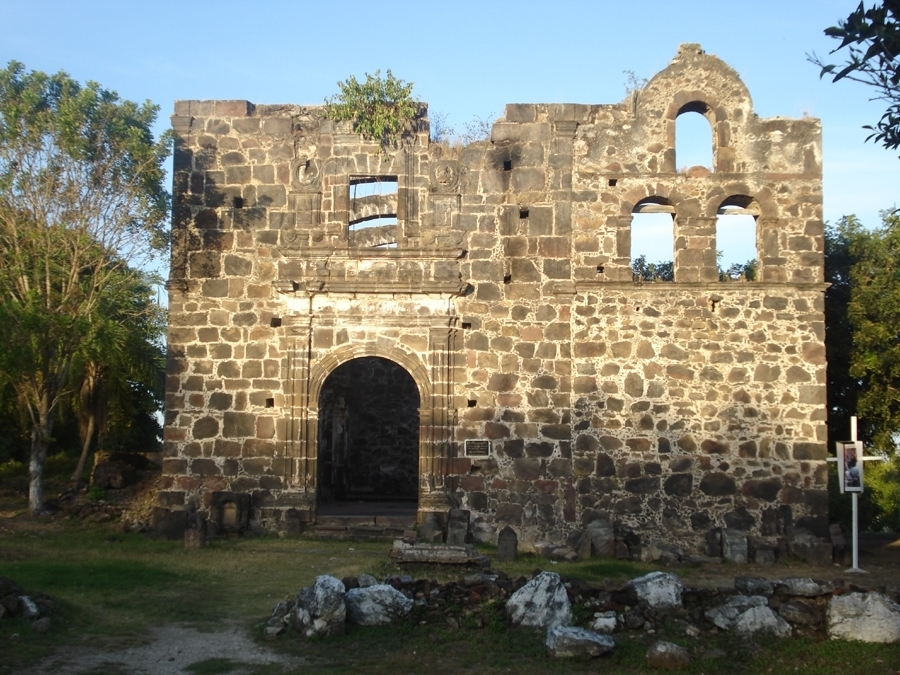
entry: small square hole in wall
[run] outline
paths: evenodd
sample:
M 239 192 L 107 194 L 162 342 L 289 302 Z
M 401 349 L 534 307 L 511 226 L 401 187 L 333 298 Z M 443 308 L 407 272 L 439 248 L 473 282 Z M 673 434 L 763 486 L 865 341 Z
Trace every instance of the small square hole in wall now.
M 265 401 L 265 407 L 268 408 L 272 408 L 276 405 L 275 404 L 274 398 L 266 398 Z
M 244 204 L 244 202 L 243 198 L 238 196 L 234 196 L 233 199 L 233 207 L 237 209 L 239 209 L 243 208 Z
M 467 407 L 472 408 L 476 407 L 478 401 L 470 399 L 467 402 Z
M 503 163 L 503 170 L 506 171 L 510 171 L 512 168 L 512 161 L 510 160 L 505 160 Z
M 609 179 L 608 184 L 609 187 L 616 187 L 617 183 L 617 179 Z
M 527 219 L 529 216 L 529 210 L 526 208 L 520 208 L 519 214 L 519 218 L 522 219 Z
M 506 284 L 510 284 L 511 282 L 511 274 L 506 274 L 503 279 L 503 283 Z
M 472 325 L 471 322 L 462 322 L 461 327 L 463 329 L 471 329 Z
M 270 325 L 272 328 L 276 328 L 281 327 L 282 323 L 282 321 L 281 317 L 272 317 L 270 321 Z
M 596 267 L 596 271 L 599 275 L 600 274 L 604 273 L 604 267 L 603 265 L 599 265 Z

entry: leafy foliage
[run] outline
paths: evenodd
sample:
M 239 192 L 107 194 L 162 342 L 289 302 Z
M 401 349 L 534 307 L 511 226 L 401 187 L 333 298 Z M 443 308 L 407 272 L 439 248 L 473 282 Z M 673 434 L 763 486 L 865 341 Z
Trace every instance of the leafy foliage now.
M 846 50 L 847 60 L 842 66 L 824 63 L 821 58 L 814 54 L 809 57 L 810 61 L 821 68 L 821 77 L 830 76 L 834 82 L 845 79 L 861 82 L 873 88 L 876 93 L 874 98 L 888 102 L 888 107 L 876 125 L 867 125 L 863 127 L 873 132 L 866 140 L 874 140 L 893 150 L 900 148 L 900 0 L 883 0 L 867 9 L 863 2 L 845 19 L 836 26 L 825 29 L 825 35 L 841 41 L 839 46 L 830 53 Z
M 632 271 L 634 280 L 647 281 L 662 281 L 669 282 L 674 281 L 674 265 L 672 261 L 661 261 L 657 263 L 648 263 L 645 255 L 642 255 L 632 260 Z
M 151 129 L 159 109 L 148 102 L 140 105 L 127 101 L 89 81 L 84 87 L 62 72 L 49 76 L 38 71 L 25 72 L 23 65 L 12 61 L 0 74 L 0 257 L 5 263 L 0 269 L 0 372 L 28 413 L 31 421 L 30 510 L 40 512 L 43 500 L 42 473 L 58 410 L 70 391 L 71 370 L 75 360 L 97 336 L 97 326 L 112 295 L 116 293 L 129 267 L 155 249 L 165 249 L 169 197 L 163 186 L 163 162 L 169 153 L 169 135 L 154 143 Z M 134 315 L 120 317 L 120 321 L 132 320 Z
M 900 463 L 895 440 L 900 430 L 900 259 L 900 215 L 883 211 L 881 228 L 867 230 L 855 216 L 847 216 L 825 230 L 825 280 L 831 284 L 825 295 L 828 413 L 829 437 L 834 440 L 849 438 L 850 416 L 859 416 L 859 436 L 873 452 L 882 452 L 890 461 L 885 464 L 868 462 L 865 469 L 866 490 L 860 503 L 860 521 L 871 530 L 897 526 L 897 506 L 900 495 Z M 846 510 L 846 501 L 833 494 L 832 515 L 843 516 L 840 509 Z
M 866 436 L 880 448 L 893 448 L 895 435 L 900 429 L 900 214 L 883 212 L 883 226 L 864 235 L 859 234 L 851 240 L 850 251 L 854 258 L 850 272 L 851 282 L 851 295 L 847 314 L 854 332 L 850 376 L 864 383 L 858 395 L 858 414 L 866 426 Z
M 742 263 L 734 263 L 726 269 L 719 267 L 719 275 L 720 281 L 737 280 L 756 281 L 758 273 L 758 263 L 756 259 L 752 259 Z
M 372 75 L 366 73 L 366 81 L 361 83 L 353 75 L 345 81 L 338 82 L 340 93 L 325 100 L 326 117 L 334 121 L 352 121 L 354 130 L 368 138 L 379 142 L 384 153 L 395 144 L 398 136 L 414 118 L 418 109 L 418 103 L 412 96 L 413 83 L 407 83 L 393 76 L 389 68 L 385 78 L 381 77 L 379 69 Z

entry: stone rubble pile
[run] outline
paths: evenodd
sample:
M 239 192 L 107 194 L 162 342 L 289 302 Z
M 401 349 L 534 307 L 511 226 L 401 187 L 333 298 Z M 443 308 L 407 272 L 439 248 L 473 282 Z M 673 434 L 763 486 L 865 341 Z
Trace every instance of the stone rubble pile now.
M 25 595 L 21 588 L 12 580 L 7 577 L 0 575 L 0 621 L 8 619 L 23 618 L 29 621 L 33 630 L 40 632 L 47 632 L 51 625 L 50 615 L 55 607 L 55 602 L 47 595 L 40 593 Z
M 622 584 L 595 584 L 545 571 L 512 579 L 502 572 L 486 570 L 467 574 L 449 583 L 403 575 L 388 576 L 382 583 L 368 574 L 340 579 L 318 576 L 314 586 L 302 589 L 296 597 L 277 604 L 267 624 L 266 635 L 273 639 L 290 628 L 305 637 L 343 634 L 345 621 L 359 625 L 380 625 L 406 620 L 412 613 L 421 622 L 481 628 L 502 612 L 509 626 L 523 626 L 545 630 L 548 655 L 558 658 L 592 658 L 611 651 L 615 645 L 612 634 L 630 631 L 656 631 L 673 625 L 689 640 L 706 633 L 729 631 L 745 639 L 768 635 L 780 638 L 802 635 L 875 642 L 900 643 L 900 598 L 875 590 L 805 578 L 768 579 L 737 577 L 732 588 L 709 589 L 685 587 L 674 573 L 654 572 Z M 679 669 L 690 663 L 690 654 L 685 648 L 658 640 L 646 654 L 652 668 Z M 585 627 L 571 625 L 577 615 L 590 615 Z

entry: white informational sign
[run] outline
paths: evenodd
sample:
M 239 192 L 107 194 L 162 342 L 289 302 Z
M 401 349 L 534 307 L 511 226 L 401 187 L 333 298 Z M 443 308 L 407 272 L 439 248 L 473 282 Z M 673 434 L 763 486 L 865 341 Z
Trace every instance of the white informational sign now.
M 863 493 L 863 445 L 861 441 L 843 441 L 836 444 L 841 493 Z

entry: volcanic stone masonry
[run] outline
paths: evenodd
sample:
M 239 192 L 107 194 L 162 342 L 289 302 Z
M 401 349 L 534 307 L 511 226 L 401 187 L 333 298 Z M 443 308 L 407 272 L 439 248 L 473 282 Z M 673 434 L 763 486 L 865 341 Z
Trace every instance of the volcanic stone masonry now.
M 512 526 L 521 541 L 561 541 L 596 520 L 608 521 L 631 538 L 705 552 L 708 533 L 727 527 L 771 544 L 793 525 L 827 536 L 827 502 L 821 129 L 818 119 L 757 118 L 747 88 L 729 66 L 687 43 L 665 69 L 620 104 L 510 104 L 487 140 L 461 146 L 431 142 L 425 104 L 395 147 L 387 150 L 323 116 L 323 108 L 236 101 L 176 101 L 173 234 L 164 468 L 160 507 L 205 516 L 220 531 L 260 529 L 296 532 L 315 522 L 319 511 L 341 501 L 411 500 L 421 523 L 445 523 L 450 508 L 469 510 L 474 538 L 493 542 L 504 525 Z M 650 210 L 673 214 L 674 282 L 636 281 L 631 269 L 632 214 Z M 754 216 L 759 274 L 755 281 L 720 281 L 716 263 L 716 218 L 728 210 Z M 714 167 L 677 169 L 675 119 L 684 112 L 699 112 L 710 122 Z

